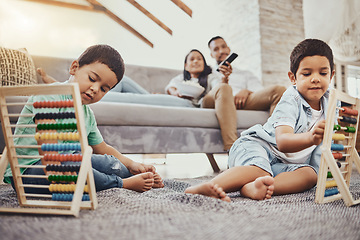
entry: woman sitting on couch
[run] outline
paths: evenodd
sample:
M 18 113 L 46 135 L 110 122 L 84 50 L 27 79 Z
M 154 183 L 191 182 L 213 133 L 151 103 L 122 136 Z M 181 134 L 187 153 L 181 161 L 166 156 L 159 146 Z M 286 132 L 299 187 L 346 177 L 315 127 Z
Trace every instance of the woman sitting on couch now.
M 223 74 L 222 79 L 219 79 L 217 74 L 213 74 L 211 67 L 206 64 L 206 61 L 202 53 L 198 49 L 193 49 L 185 56 L 184 69 L 183 74 L 178 75 L 169 82 L 165 89 L 168 94 L 179 97 L 187 97 L 182 95 L 178 88 L 178 83 L 190 81 L 200 84 L 204 88 L 204 92 L 200 94 L 197 98 L 190 98 L 190 99 L 195 107 L 210 108 L 215 108 L 215 112 L 220 126 L 225 151 L 229 150 L 233 143 L 238 138 L 237 129 L 236 109 L 233 101 L 232 88 L 227 84 L 228 78 L 232 71 L 231 66 L 225 66 L 220 70 Z

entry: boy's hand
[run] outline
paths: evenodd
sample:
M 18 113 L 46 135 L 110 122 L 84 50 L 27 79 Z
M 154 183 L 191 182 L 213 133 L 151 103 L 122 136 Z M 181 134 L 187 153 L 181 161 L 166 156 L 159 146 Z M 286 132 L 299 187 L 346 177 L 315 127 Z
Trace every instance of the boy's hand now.
M 313 129 L 310 132 L 312 140 L 314 145 L 318 145 L 322 142 L 324 134 L 325 126 L 325 120 L 320 120 L 322 121 L 317 122 Z

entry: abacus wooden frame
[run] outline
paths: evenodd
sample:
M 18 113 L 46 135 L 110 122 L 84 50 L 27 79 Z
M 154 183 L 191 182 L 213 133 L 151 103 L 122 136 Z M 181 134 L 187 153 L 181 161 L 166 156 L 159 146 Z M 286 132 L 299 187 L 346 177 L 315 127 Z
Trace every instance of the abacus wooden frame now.
M 332 154 L 331 149 L 332 138 L 336 114 L 337 102 L 338 100 L 350 104 L 352 109 L 357 110 L 360 114 L 360 100 L 338 90 L 332 89 L 330 92 L 325 129 L 322 147 L 322 153 L 320 167 L 318 177 L 315 201 L 317 203 L 326 203 L 341 199 L 343 199 L 346 206 L 352 206 L 360 203 L 360 199 L 354 200 L 349 188 L 352 169 L 354 163 L 359 173 L 360 173 L 360 159 L 355 147 L 358 128 L 359 120 L 359 114 L 356 116 L 357 122 L 354 126 L 356 130 L 354 133 L 349 133 L 350 140 L 347 143 L 350 147 L 346 149 L 346 153 L 350 156 L 346 156 L 344 164 L 345 168 L 345 171 L 341 172 Z M 335 195 L 324 197 L 326 188 L 327 174 L 329 169 L 336 183 L 339 193 Z
M 0 87 L 0 100 L 1 120 L 6 146 L 0 161 L 0 178 L 3 179 L 4 169 L 9 161 L 13 175 L 13 179 L 20 208 L 8 208 L 0 207 L 0 212 L 11 213 L 45 214 L 56 215 L 67 215 L 78 216 L 80 209 L 96 209 L 98 204 L 96 196 L 96 192 L 94 178 L 91 163 L 92 148 L 88 144 L 84 122 L 84 116 L 78 83 L 66 83 L 68 84 L 50 85 L 43 84 L 27 86 L 10 86 Z M 80 138 L 81 149 L 83 157 L 72 201 L 68 202 L 45 200 L 28 200 L 25 195 L 24 189 L 14 143 L 10 123 L 6 99 L 7 96 L 40 95 L 58 95 L 63 94 L 72 95 L 78 131 Z M 82 201 L 83 192 L 86 182 L 88 186 L 90 201 Z

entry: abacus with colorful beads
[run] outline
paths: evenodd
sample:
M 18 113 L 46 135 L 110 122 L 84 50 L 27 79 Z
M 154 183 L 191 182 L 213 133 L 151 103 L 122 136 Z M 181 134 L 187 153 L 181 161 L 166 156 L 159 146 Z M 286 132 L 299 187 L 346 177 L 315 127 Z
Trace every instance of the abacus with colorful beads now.
M 360 199 L 354 200 L 349 188 L 350 186 L 351 174 L 354 162 L 358 171 L 360 172 L 360 158 L 355 148 L 359 117 L 360 103 L 359 99 L 352 97 L 345 93 L 335 90 L 331 90 L 330 95 L 327 113 L 325 129 L 322 148 L 322 153 L 316 191 L 315 202 L 320 203 L 325 203 L 334 201 L 342 198 L 346 206 L 351 206 L 360 203 Z M 341 114 L 338 118 L 339 121 L 348 126 L 335 125 L 336 113 L 338 109 Z M 340 101 L 348 107 L 337 107 L 337 101 Z
M 12 172 L 14 183 L 20 207 L 10 208 L 0 208 L 0 212 L 5 212 L 62 215 L 69 215 L 78 216 L 80 209 L 96 209 L 97 203 L 95 186 L 91 163 L 91 158 L 92 150 L 87 141 L 82 104 L 78 84 L 73 84 L 23 86 L 11 87 L 0 87 L 1 120 L 6 146 L 1 157 L 0 166 L 6 166 L 9 161 Z M 34 108 L 46 108 L 50 109 L 59 108 L 72 108 L 73 112 L 39 113 L 33 116 L 27 116 L 38 120 L 43 119 L 51 119 L 49 123 L 40 122 L 34 125 L 22 126 L 10 123 L 10 117 L 21 117 L 22 113 L 8 114 L 8 107 L 13 106 L 24 105 L 32 103 Z M 7 97 L 11 96 L 48 95 L 61 95 L 72 95 L 72 101 L 49 101 L 29 103 L 7 103 Z M 64 154 L 54 153 L 35 156 L 16 155 L 16 148 L 37 148 L 43 151 L 68 151 L 73 150 L 79 152 L 79 154 Z M 21 146 L 14 144 L 14 137 L 32 137 L 38 140 L 46 141 L 50 140 L 52 142 L 39 145 Z M 21 175 L 20 168 L 39 167 L 56 174 L 49 175 Z M 40 130 L 34 135 L 24 135 L 14 136 L 12 130 L 16 127 L 32 127 Z M 18 164 L 18 158 L 40 158 L 42 161 L 42 165 L 37 165 L 23 166 Z M 23 184 L 22 179 L 27 177 L 48 179 L 50 185 Z M 47 188 L 51 194 L 36 194 L 25 193 L 25 187 L 36 188 Z M 63 161 L 81 162 L 80 166 L 78 165 L 60 165 Z M 74 119 L 75 123 L 66 123 L 56 122 L 61 119 Z M 58 140 L 72 141 L 70 143 L 57 143 Z M 69 172 L 73 175 L 63 175 L 63 172 Z M 2 179 L 4 171 L 0 171 L 0 178 Z

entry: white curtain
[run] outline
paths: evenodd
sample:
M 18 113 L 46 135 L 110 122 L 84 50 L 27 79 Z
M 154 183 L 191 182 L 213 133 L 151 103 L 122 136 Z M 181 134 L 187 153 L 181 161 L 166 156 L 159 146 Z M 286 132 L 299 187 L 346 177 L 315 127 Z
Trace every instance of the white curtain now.
M 339 22 L 335 29 L 334 34 L 330 40 L 329 44 L 333 50 L 335 58 L 341 61 L 348 62 L 360 61 L 360 1 L 356 0 L 343 0 L 344 2 L 343 8 L 341 11 L 343 12 L 342 17 Z

